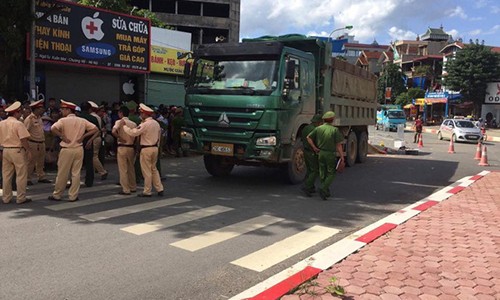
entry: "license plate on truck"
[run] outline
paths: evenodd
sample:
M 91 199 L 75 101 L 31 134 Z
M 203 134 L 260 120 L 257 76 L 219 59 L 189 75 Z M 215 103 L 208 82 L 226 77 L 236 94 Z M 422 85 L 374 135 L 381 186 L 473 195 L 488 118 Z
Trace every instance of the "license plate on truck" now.
M 219 143 L 212 143 L 211 146 L 211 154 L 215 155 L 232 156 L 233 156 L 233 152 L 234 146 L 233 144 Z

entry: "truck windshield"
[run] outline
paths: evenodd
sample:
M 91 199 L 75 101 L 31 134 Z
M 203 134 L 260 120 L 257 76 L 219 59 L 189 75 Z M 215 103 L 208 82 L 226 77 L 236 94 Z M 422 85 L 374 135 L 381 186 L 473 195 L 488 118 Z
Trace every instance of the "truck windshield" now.
M 277 87 L 277 69 L 278 63 L 276 60 L 234 61 L 216 61 L 204 59 L 200 59 L 193 67 L 192 77 L 190 81 L 189 87 L 197 89 L 197 92 L 243 94 L 269 94 Z
M 405 115 L 403 111 L 388 111 L 388 117 L 391 119 L 401 119 L 405 118 Z

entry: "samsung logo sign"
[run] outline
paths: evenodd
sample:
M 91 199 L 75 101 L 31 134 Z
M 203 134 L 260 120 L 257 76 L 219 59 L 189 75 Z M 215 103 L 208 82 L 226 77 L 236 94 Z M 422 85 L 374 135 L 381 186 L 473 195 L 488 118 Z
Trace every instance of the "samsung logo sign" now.
M 101 59 L 109 57 L 115 54 L 116 53 L 116 49 L 111 45 L 103 43 L 91 43 L 89 44 L 83 45 L 77 48 L 77 54 L 81 57 L 89 59 Z

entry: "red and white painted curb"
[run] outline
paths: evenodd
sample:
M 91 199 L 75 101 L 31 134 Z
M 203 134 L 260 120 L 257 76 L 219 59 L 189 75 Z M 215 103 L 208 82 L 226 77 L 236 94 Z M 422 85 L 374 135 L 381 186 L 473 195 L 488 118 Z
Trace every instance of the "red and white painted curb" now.
M 421 200 L 398 211 L 352 234 L 324 249 L 243 292 L 231 298 L 230 300 L 240 300 L 244 299 L 253 300 L 271 300 L 278 299 L 308 280 L 334 265 L 386 233 L 390 231 L 418 214 L 460 192 L 476 181 L 489 174 L 491 171 L 483 171 L 475 175 L 462 178 L 453 184 L 442 189 Z

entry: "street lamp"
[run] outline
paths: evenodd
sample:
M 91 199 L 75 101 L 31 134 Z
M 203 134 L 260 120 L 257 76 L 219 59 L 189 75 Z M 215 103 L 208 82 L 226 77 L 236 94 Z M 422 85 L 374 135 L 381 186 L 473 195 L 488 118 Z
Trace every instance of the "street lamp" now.
M 340 28 L 334 29 L 330 34 L 328 37 L 328 41 L 330 41 L 330 39 L 333 33 L 340 30 L 345 30 L 343 29 L 349 30 L 353 28 L 353 26 L 351 25 L 347 25 L 347 26 Z
M 130 15 L 132 15 L 135 10 L 139 8 L 137 6 L 133 6 L 132 10 L 130 11 Z

